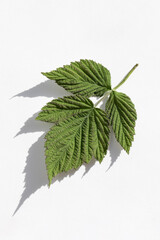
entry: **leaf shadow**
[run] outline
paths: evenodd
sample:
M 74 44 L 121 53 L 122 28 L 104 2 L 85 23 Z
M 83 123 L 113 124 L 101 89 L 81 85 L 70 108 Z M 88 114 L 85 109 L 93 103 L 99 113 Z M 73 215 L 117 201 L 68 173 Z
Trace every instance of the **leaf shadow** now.
M 11 99 L 17 97 L 22 97 L 27 98 L 25 97 L 31 98 L 43 96 L 44 97 L 52 97 L 57 98 L 65 95 L 66 96 L 71 95 L 64 89 L 57 84 L 52 80 L 46 80 L 45 82 L 41 82 L 41 83 L 31 88 L 17 94 L 11 97 Z
M 43 132 L 36 142 L 32 144 L 28 151 L 28 154 L 26 158 L 26 165 L 23 172 L 25 174 L 24 183 L 24 189 L 18 204 L 13 214 L 13 217 L 28 198 L 33 194 L 39 189 L 44 186 L 48 186 L 48 181 L 45 164 L 44 144 L 45 140 L 45 135 L 53 124 L 48 123 L 34 120 L 38 114 L 38 112 L 31 117 L 27 120 L 16 135 L 15 138 L 19 135 L 28 133 L 37 132 Z M 31 98 L 41 96 L 50 97 L 54 97 L 54 98 L 66 96 L 71 95 L 52 81 L 48 80 L 43 83 L 41 83 L 32 88 L 18 94 L 12 97 L 27 97 Z M 121 150 L 120 148 L 117 148 L 117 144 L 112 135 L 111 136 L 111 143 L 109 148 L 111 159 L 111 164 L 109 168 L 112 166 L 120 154 Z M 73 176 L 76 171 L 74 169 L 67 172 L 62 173 L 58 175 L 53 179 L 52 183 L 61 182 L 64 178 Z M 96 160 L 92 158 L 92 161 L 88 164 L 84 164 L 85 168 L 85 171 L 82 177 L 84 177 L 94 165 Z M 50 81 L 53 85 L 51 88 Z
M 43 186 L 47 186 L 48 184 L 48 179 L 46 171 L 45 163 L 44 144 L 45 140 L 44 137 L 46 133 L 49 129 L 47 125 L 47 131 L 41 135 L 38 139 L 30 148 L 28 152 L 28 155 L 26 159 L 26 164 L 25 168 L 23 172 L 25 174 L 24 185 L 24 189 L 17 207 L 16 208 L 13 214 L 14 216 L 16 213 L 27 199 L 39 189 Z M 54 183 L 57 181 L 59 182 L 63 180 L 63 179 L 68 176 L 70 177 L 76 172 L 73 170 L 66 173 L 62 173 L 58 175 L 53 179 L 52 183 Z
M 53 124 L 34 120 L 38 114 L 38 112 L 26 121 L 24 125 L 17 134 L 16 136 L 27 133 L 43 131 L 44 132 L 38 139 L 35 143 L 33 143 L 29 149 L 28 154 L 26 160 L 26 164 L 25 168 L 23 172 L 25 174 L 24 185 L 24 189 L 17 207 L 16 208 L 13 214 L 13 217 L 27 199 L 39 189 L 43 186 L 48 185 L 48 181 L 45 164 L 45 156 L 44 151 L 45 135 Z M 58 175 L 53 179 L 52 183 L 59 182 L 61 182 L 64 178 L 69 177 L 71 177 L 78 170 L 74 170 L 74 169 L 67 172 L 62 173 Z M 86 168 L 85 171 L 85 175 L 89 170 L 94 164 L 94 161 L 92 161 L 88 164 L 84 164 Z
M 48 181 L 45 164 L 44 144 L 45 140 L 45 135 L 53 124 L 35 120 L 39 112 L 32 115 L 33 116 L 26 120 L 26 121 L 19 131 L 14 137 L 16 137 L 22 134 L 37 132 L 43 132 L 36 142 L 32 144 L 28 151 L 28 154 L 26 158 L 26 165 L 23 172 L 25 174 L 24 185 L 24 189 L 18 204 L 13 214 L 13 217 L 27 199 L 39 189 L 43 186 L 48 185 Z M 66 96 L 71 94 L 66 91 L 61 87 L 54 83 L 53 81 L 48 80 L 44 82 L 37 85 L 32 88 L 22 92 L 12 97 L 12 98 L 17 97 L 27 97 L 31 98 L 41 96 L 50 97 L 54 97 L 54 98 Z M 53 179 L 52 183 L 60 182 L 66 177 L 71 177 L 77 171 L 73 169 L 65 173 L 65 172 L 58 175 Z M 86 168 L 87 168 L 89 172 L 89 163 Z M 92 162 L 90 166 L 93 166 Z
M 114 134 L 113 130 L 111 130 L 110 137 L 110 142 L 108 150 L 109 150 L 111 161 L 109 166 L 107 170 L 107 171 L 114 165 L 121 153 L 121 152 L 123 149 L 119 143 L 117 141 Z

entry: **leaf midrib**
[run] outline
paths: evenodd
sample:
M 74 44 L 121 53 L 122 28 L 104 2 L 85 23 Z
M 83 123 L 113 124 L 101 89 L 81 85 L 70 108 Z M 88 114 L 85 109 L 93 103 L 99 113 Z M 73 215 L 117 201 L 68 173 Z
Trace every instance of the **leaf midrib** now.
M 121 115 L 117 106 L 117 102 L 115 93 L 114 92 L 113 90 L 114 98 L 114 100 L 115 104 L 114 104 L 118 113 L 120 119 L 120 123 L 122 126 L 122 130 L 124 127 L 122 123 L 122 120 Z M 126 136 L 124 132 L 124 131 L 123 129 L 124 140 L 125 138 L 125 143 L 127 146 L 128 148 L 129 146 L 126 141 Z M 118 135 L 119 135 L 119 134 L 118 133 Z
M 84 119 L 80 125 L 79 126 L 76 132 L 67 144 L 62 148 L 61 147 L 62 151 L 62 154 L 59 155 L 59 159 L 62 155 L 63 156 L 64 151 L 68 148 L 71 143 L 71 142 L 73 139 L 73 137 L 74 139 L 76 135 L 79 130 L 83 124 L 87 117 L 88 118 L 93 111 L 94 113 L 94 108 L 90 108 L 92 109 L 90 110 L 88 115 L 84 117 Z M 55 162 L 54 160 L 54 164 L 56 162 L 59 162 L 58 158 Z

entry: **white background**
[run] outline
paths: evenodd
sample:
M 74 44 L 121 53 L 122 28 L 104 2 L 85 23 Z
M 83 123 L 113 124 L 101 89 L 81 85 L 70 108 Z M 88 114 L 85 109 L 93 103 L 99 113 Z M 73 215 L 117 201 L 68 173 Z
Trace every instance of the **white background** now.
M 0 154 L 1 158 L 0 165 L 0 239 L 5 240 L 35 239 L 82 240 L 160 240 L 160 234 L 160 112 L 160 5 L 159 0 L 56 0 L 0 0 L 0 79 L 1 83 L 0 104 L 1 113 L 0 118 Z M 129 155 L 122 151 L 112 135 L 108 153 L 101 165 L 93 162 L 87 166 L 82 166 L 77 172 L 71 171 L 67 174 L 57 176 L 49 190 L 44 160 L 44 134 L 49 130 L 50 124 L 34 120 L 37 113 L 45 103 L 54 98 L 61 97 L 68 94 L 66 91 L 41 75 L 41 71 L 49 71 L 81 58 L 92 59 L 103 64 L 111 71 L 113 88 L 134 65 L 139 62 L 139 66 L 123 86 L 118 90 L 129 94 L 136 107 L 138 116 L 135 139 Z

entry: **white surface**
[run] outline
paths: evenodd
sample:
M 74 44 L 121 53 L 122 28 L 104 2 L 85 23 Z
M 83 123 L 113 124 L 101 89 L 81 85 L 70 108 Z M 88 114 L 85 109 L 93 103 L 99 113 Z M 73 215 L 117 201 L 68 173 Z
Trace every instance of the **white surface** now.
M 39 1 L 31 0 L 0 0 L 0 42 L 1 116 L 0 132 L 1 136 L 0 199 L 0 239 L 5 240 L 35 239 L 78 240 L 160 240 L 160 115 L 159 111 L 160 97 L 160 7 L 159 0 L 148 1 L 144 0 L 108 0 L 57 0 Z M 68 94 L 61 88 L 41 75 L 40 71 L 48 71 L 81 58 L 92 59 L 103 64 L 111 71 L 112 79 L 112 86 L 116 85 L 135 63 L 139 63 L 139 66 L 129 79 L 119 90 L 128 94 L 136 105 L 138 116 L 135 140 L 129 156 L 122 150 L 112 137 L 108 154 L 101 165 L 97 163 L 88 167 L 83 166 L 76 172 L 71 171 L 70 176 L 62 174 L 56 178 L 50 189 L 48 189 L 44 160 L 43 138 L 50 125 L 46 123 L 34 121 L 36 114 L 44 104 L 54 98 Z M 115 162 L 109 170 L 107 170 L 111 162 Z M 12 216 L 17 207 L 17 212 Z M 18 132 L 18 136 L 14 137 Z

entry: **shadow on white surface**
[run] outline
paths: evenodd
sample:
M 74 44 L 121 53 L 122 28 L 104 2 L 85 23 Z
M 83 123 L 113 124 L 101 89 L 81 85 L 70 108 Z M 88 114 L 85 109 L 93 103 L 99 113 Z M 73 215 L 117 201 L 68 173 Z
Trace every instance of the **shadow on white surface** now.
M 113 132 L 114 131 L 111 131 L 110 136 L 110 142 L 109 147 L 108 149 L 110 154 L 111 162 L 107 170 L 108 171 L 114 164 L 120 155 L 120 154 L 123 149 L 119 143 L 117 141 Z
M 45 139 L 43 138 L 53 124 L 34 120 L 38 114 L 38 112 L 26 121 L 24 125 L 16 135 L 15 137 L 21 134 L 35 132 L 45 132 L 38 139 L 30 148 L 28 152 L 28 155 L 26 159 L 26 164 L 25 168 L 23 172 L 25 175 L 24 183 L 25 181 L 24 189 L 17 207 L 14 212 L 13 215 L 17 212 L 26 200 L 34 193 L 43 186 L 48 185 L 48 181 L 45 164 L 44 145 Z M 49 80 L 30 89 L 16 95 L 16 96 L 29 97 L 33 97 L 44 96 L 49 97 L 53 96 L 54 98 L 61 97 L 66 95 L 70 95 L 62 88 L 56 85 L 51 91 Z M 108 169 L 114 164 L 121 152 L 122 148 L 117 142 L 112 131 L 111 134 L 109 150 L 111 159 L 111 163 Z M 63 180 L 67 176 L 71 177 L 77 170 L 73 169 L 66 173 L 62 173 L 58 175 L 53 179 L 52 183 L 59 182 Z M 85 171 L 82 177 L 84 177 L 88 172 L 94 165 L 96 160 L 94 159 L 88 164 L 84 164 L 85 168 Z M 44 94 L 43 91 L 47 91 Z M 51 81 L 53 85 L 54 82 Z
M 54 98 L 61 97 L 65 96 L 70 95 L 66 90 L 61 87 L 52 80 L 46 80 L 46 81 L 39 84 L 35 86 L 34 87 L 24 91 L 11 97 L 11 99 L 15 97 L 27 97 L 31 98 L 43 96 L 44 97 L 52 97 Z

